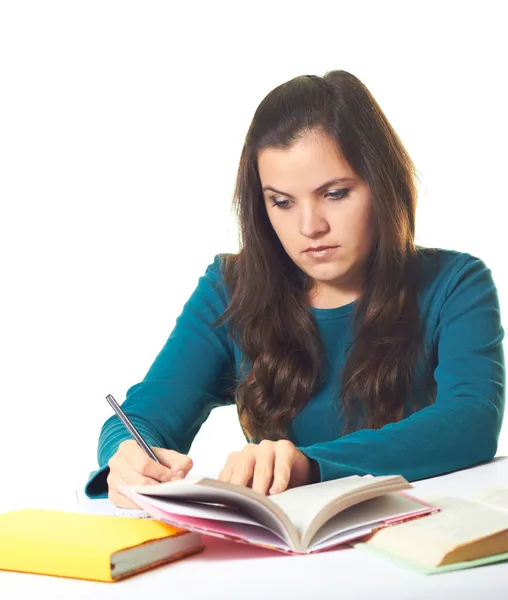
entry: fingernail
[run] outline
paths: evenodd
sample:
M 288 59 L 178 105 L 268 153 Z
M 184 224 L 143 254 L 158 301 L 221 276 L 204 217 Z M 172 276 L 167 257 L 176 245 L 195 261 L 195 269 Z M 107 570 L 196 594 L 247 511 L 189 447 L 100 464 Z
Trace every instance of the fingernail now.
M 183 470 L 179 470 L 176 475 L 177 477 L 184 478 L 185 476 L 185 472 Z
M 269 492 L 270 494 L 274 494 L 278 493 L 279 489 L 278 487 L 274 487 L 270 488 Z

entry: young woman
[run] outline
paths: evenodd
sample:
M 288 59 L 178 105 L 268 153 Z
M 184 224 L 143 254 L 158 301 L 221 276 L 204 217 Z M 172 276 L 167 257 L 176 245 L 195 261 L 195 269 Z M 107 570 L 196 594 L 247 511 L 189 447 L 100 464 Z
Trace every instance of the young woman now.
M 214 407 L 235 403 L 248 442 L 244 449 L 229 455 L 218 478 L 272 494 L 290 487 L 357 474 L 403 474 L 409 481 L 437 475 L 493 459 L 502 422 L 505 396 L 505 371 L 499 301 L 491 273 L 482 260 L 464 252 L 415 246 L 416 169 L 402 144 L 368 89 L 352 74 L 334 70 L 321 77 L 308 75 L 294 78 L 271 91 L 257 108 L 242 150 L 234 198 L 243 242 L 239 254 L 215 256 L 185 305 L 167 341 L 143 380 L 130 388 L 122 407 L 156 454 L 161 464 L 149 458 L 114 415 L 102 427 L 98 450 L 99 469 L 92 474 L 85 490 L 90 497 L 107 496 L 118 506 L 133 506 L 118 490 L 118 484 L 153 483 L 186 476 L 193 464 L 187 453 L 196 434 Z

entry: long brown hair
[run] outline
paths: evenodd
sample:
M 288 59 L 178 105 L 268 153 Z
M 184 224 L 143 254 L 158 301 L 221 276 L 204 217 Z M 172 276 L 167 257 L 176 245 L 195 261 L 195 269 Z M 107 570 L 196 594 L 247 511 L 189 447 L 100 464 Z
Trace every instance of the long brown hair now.
M 407 399 L 412 398 L 418 358 L 423 348 L 417 300 L 418 276 L 417 248 L 414 241 L 417 187 L 415 167 L 405 148 L 372 95 L 359 79 L 348 72 L 335 70 L 321 77 L 313 75 L 298 76 L 272 90 L 259 104 L 247 133 L 238 168 L 233 204 L 238 217 L 241 245 L 240 253 L 228 256 L 223 266 L 225 282 L 230 294 L 230 303 L 218 322 L 229 318 L 229 330 L 245 357 L 235 391 L 240 420 L 245 433 L 251 440 L 288 438 L 287 426 L 323 384 L 323 344 L 307 298 L 313 281 L 288 256 L 275 233 L 267 216 L 257 164 L 258 151 L 267 148 L 285 149 L 310 132 L 322 132 L 333 139 L 354 172 L 368 184 L 372 197 L 376 236 L 368 263 L 364 288 L 354 307 L 354 336 L 342 374 L 342 387 L 338 404 L 345 420 L 342 434 L 359 427 L 376 428 L 403 418 Z

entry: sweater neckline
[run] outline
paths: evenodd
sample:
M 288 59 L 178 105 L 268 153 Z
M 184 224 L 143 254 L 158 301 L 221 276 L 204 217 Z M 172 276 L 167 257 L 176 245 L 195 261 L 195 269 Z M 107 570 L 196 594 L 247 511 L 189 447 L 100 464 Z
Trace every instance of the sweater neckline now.
M 353 311 L 356 301 L 356 300 L 346 304 L 338 307 L 332 308 L 317 308 L 309 305 L 310 310 L 318 320 L 328 320 L 335 319 L 344 318 L 350 315 Z

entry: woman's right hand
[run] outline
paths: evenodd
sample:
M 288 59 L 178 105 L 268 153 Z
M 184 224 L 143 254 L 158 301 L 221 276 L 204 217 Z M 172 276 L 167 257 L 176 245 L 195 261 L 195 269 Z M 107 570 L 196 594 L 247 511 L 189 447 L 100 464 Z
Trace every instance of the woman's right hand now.
M 150 447 L 160 461 L 160 465 L 144 451 L 135 440 L 124 440 L 119 446 L 117 451 L 111 458 L 108 463 L 110 470 L 107 480 L 108 488 L 108 497 L 116 506 L 124 508 L 140 508 L 118 490 L 119 484 L 130 485 L 138 484 L 147 485 L 184 478 L 192 468 L 193 463 L 189 456 L 167 449 Z

